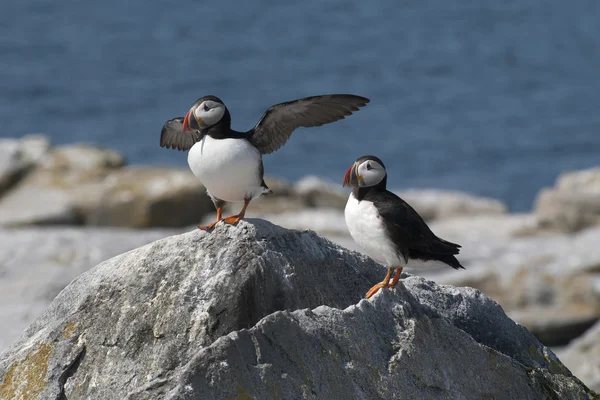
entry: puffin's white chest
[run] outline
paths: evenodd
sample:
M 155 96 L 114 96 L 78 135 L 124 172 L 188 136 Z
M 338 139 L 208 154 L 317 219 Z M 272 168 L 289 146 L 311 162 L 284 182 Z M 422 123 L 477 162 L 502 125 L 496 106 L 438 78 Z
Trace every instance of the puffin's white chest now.
M 210 195 L 229 202 L 242 201 L 246 198 L 253 198 L 259 196 L 263 192 L 259 170 L 261 159 L 260 152 L 245 139 L 214 139 L 207 135 L 190 149 L 188 156 L 188 163 L 193 173 L 207 189 Z
M 405 263 L 403 258 L 398 256 L 397 252 L 394 245 L 388 237 L 382 220 L 377 209 L 373 203 L 369 201 L 363 200 L 359 202 L 351 192 L 345 210 L 345 219 L 348 230 L 356 243 L 360 245 L 369 256 L 379 262 L 389 267 L 404 267 Z

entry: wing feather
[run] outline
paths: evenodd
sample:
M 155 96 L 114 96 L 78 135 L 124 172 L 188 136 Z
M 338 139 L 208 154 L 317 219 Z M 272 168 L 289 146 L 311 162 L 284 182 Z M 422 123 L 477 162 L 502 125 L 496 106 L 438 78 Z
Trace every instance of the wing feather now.
M 160 139 L 160 146 L 163 147 L 176 149 L 182 151 L 188 150 L 197 142 L 202 139 L 202 134 L 196 131 L 190 132 L 183 132 L 183 117 L 177 117 L 166 122 L 163 126 Z
M 248 134 L 248 140 L 263 154 L 268 154 L 274 152 L 285 144 L 294 130 L 300 127 L 309 127 L 320 126 L 343 119 L 367 104 L 370 100 L 360 96 L 345 94 L 335 94 L 331 95 L 314 96 L 275 105 L 267 110 L 253 129 Z

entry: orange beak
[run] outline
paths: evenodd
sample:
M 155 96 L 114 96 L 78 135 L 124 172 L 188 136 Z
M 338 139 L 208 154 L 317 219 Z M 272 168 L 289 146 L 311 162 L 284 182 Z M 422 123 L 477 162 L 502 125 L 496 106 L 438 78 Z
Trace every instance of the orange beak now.
M 348 186 L 348 187 L 352 187 L 351 183 L 351 179 L 352 173 L 354 169 L 354 165 L 352 165 L 347 171 L 345 174 L 342 185 L 343 187 Z
M 358 166 L 356 162 L 346 171 L 342 185 L 354 188 L 362 187 L 361 182 L 363 182 L 363 177 L 358 174 Z

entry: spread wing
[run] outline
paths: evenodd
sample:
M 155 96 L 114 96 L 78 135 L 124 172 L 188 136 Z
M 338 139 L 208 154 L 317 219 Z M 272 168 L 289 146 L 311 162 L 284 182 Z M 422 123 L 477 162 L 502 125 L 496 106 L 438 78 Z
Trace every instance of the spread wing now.
M 254 128 L 248 134 L 248 140 L 263 154 L 268 154 L 274 152 L 285 144 L 295 129 L 299 127 L 308 127 L 319 126 L 343 119 L 367 104 L 371 100 L 359 96 L 344 94 L 335 94 L 331 95 L 314 96 L 275 105 L 268 109 Z
M 179 150 L 188 150 L 198 141 L 202 139 L 202 134 L 196 131 L 184 133 L 182 128 L 183 124 L 183 117 L 178 117 L 167 121 L 164 125 L 161 132 L 160 143 L 161 147 L 171 148 Z

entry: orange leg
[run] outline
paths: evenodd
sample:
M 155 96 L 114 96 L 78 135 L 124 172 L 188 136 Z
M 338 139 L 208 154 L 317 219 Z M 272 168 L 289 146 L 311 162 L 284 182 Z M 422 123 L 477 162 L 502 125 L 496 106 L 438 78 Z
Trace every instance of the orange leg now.
M 397 267 L 395 275 L 392 281 L 387 287 L 389 288 L 393 287 L 397 284 L 400 279 L 401 273 L 403 269 L 402 267 Z
M 217 211 L 216 221 L 208 225 L 202 226 L 198 226 L 199 229 L 204 230 L 209 230 L 213 229 L 216 224 L 221 221 L 222 215 L 222 208 L 218 206 Z
M 380 288 L 388 287 L 388 284 L 391 278 L 393 268 L 388 268 L 388 271 L 385 278 L 384 279 L 381 283 L 375 285 L 367 292 L 366 297 L 368 299 L 378 292 Z
M 245 216 L 245 212 L 250 202 L 250 200 L 246 199 L 244 201 L 244 205 L 242 209 L 238 215 L 237 215 L 226 217 L 222 220 L 227 224 L 232 224 L 232 225 L 238 222 Z

